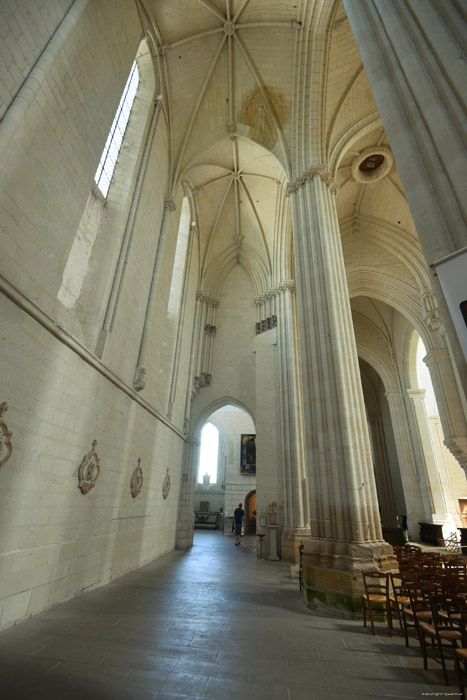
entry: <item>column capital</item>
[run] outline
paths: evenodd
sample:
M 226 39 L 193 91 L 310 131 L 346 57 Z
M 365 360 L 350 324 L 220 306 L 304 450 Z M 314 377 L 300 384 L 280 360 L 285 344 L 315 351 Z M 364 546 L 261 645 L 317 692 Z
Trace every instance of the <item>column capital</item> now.
M 447 349 L 434 349 L 427 352 L 423 360 L 427 365 L 431 364 L 435 364 L 440 361 L 446 359 L 450 361 L 450 357 L 449 353 Z
M 204 304 L 209 305 L 213 307 L 217 307 L 219 302 L 218 299 L 215 298 L 199 290 L 196 293 L 196 300 Z
M 172 212 L 176 210 L 176 206 L 174 201 L 172 197 L 165 197 L 164 200 L 164 210 Z
M 458 437 L 449 437 L 444 440 L 444 444 L 449 450 L 454 457 L 463 469 L 467 472 L 467 437 L 460 436 Z
M 385 397 L 389 400 L 401 399 L 401 394 L 400 390 L 396 387 L 390 387 L 385 393 Z
M 308 170 L 303 173 L 303 175 L 292 182 L 287 183 L 286 192 L 286 196 L 297 193 L 297 191 L 309 182 L 312 182 L 315 178 L 319 177 L 332 194 L 336 194 L 339 188 L 335 180 L 330 175 L 325 165 L 319 164 L 320 165 L 311 166 Z
M 411 398 L 424 398 L 426 394 L 426 390 L 424 389 L 414 389 L 408 388 L 406 391 L 408 397 Z

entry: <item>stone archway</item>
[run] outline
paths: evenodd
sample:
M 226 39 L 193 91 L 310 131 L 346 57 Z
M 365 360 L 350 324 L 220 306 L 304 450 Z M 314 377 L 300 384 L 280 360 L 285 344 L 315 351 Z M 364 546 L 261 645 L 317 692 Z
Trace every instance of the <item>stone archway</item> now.
M 248 493 L 245 499 L 244 507 L 245 515 L 245 535 L 256 535 L 256 488 Z

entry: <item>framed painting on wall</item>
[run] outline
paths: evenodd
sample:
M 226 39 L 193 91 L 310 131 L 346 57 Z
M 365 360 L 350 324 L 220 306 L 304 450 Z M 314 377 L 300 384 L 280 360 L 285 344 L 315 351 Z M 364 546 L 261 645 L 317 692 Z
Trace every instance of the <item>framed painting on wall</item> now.
M 252 475 L 256 475 L 256 442 L 255 444 L 256 434 L 241 434 L 241 463 L 240 468 L 241 474 Z

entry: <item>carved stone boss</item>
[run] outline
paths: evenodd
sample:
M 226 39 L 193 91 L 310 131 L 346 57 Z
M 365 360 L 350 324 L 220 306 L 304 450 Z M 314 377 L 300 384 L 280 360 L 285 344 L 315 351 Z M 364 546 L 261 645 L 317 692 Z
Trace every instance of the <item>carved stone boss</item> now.
M 100 473 L 100 468 L 99 459 L 95 449 L 97 442 L 95 439 L 92 444 L 92 450 L 86 455 L 85 455 L 78 471 L 79 485 L 80 490 L 84 494 L 88 493 L 94 486 Z
M 12 451 L 12 446 L 10 440 L 12 433 L 8 429 L 6 424 L 3 419 L 3 415 L 8 408 L 7 403 L 3 402 L 0 406 L 0 467 L 7 462 L 11 455 Z
M 138 458 L 138 465 L 134 470 L 131 478 L 130 485 L 131 494 L 134 499 L 140 493 L 143 483 L 143 473 L 140 465 L 141 463 L 141 458 Z

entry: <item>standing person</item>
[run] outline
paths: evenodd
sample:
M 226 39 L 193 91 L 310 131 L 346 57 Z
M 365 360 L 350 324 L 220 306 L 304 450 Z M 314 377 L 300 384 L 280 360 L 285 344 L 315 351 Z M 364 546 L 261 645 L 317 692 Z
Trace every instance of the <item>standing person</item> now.
M 235 529 L 236 537 L 235 546 L 239 546 L 241 544 L 241 540 L 242 528 L 244 520 L 244 511 L 242 507 L 242 503 L 239 503 L 238 509 L 237 507 L 234 512 L 234 517 Z

